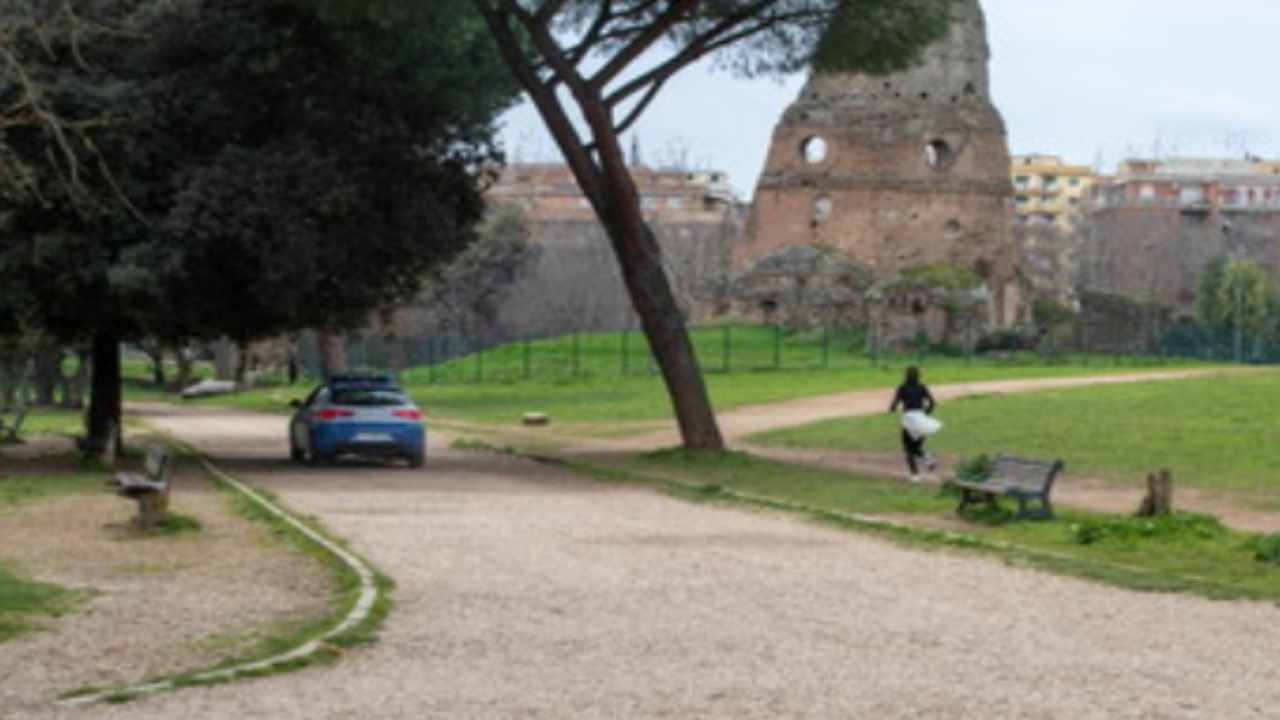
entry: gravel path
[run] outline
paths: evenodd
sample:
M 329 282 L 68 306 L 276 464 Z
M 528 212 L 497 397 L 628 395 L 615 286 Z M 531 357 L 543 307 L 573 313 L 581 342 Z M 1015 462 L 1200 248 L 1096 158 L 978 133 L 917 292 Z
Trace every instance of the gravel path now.
M 604 718 L 1274 718 L 1280 705 L 1280 667 L 1272 658 L 1280 630 L 1280 612 L 1273 605 L 1133 593 L 1004 565 L 991 559 L 905 548 L 859 534 L 820 527 L 784 515 L 691 504 L 639 488 L 600 484 L 515 458 L 452 452 L 434 446 L 425 471 L 359 466 L 305 470 L 284 464 L 283 420 L 240 413 L 175 411 L 152 421 L 214 452 L 230 472 L 276 492 L 292 509 L 313 515 L 397 580 L 396 605 L 379 643 L 352 651 L 335 665 L 219 687 L 187 689 L 126 705 L 79 710 L 53 709 L 27 717 L 165 719 Z

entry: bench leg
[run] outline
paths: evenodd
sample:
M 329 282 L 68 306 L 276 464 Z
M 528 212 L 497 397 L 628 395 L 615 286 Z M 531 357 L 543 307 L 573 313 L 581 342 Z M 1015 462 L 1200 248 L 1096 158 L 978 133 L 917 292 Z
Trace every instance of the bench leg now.
M 145 529 L 155 527 L 161 523 L 167 514 L 169 502 L 168 491 L 153 491 L 143 493 L 136 498 L 139 505 L 139 514 L 137 520 L 139 527 Z
M 1019 509 L 1017 517 L 1021 519 L 1052 519 L 1054 515 L 1051 505 L 1047 497 L 1041 497 L 1031 498 L 1039 502 L 1039 507 L 1034 509 L 1028 509 L 1028 498 L 1018 497 Z
M 983 502 L 996 512 L 1001 509 L 997 498 L 994 494 L 981 492 L 962 487 L 961 489 L 961 499 L 959 504 L 956 509 L 956 514 L 961 514 L 965 507 L 971 504 L 975 504 L 979 502 Z

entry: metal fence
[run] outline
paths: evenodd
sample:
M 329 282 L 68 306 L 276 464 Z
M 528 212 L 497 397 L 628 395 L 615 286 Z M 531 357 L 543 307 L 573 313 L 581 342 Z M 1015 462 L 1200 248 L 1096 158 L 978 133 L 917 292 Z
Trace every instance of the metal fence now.
M 1203 328 L 1183 323 L 1109 328 L 1068 326 L 1051 333 L 1009 331 L 991 334 L 964 348 L 929 342 L 921 336 L 880 347 L 864 328 L 827 325 L 800 330 L 777 325 L 725 325 L 690 327 L 689 332 L 701 367 L 705 373 L 764 372 L 790 370 L 833 370 L 910 364 L 985 364 L 997 366 L 1109 364 L 1115 366 L 1150 366 L 1182 361 L 1280 363 L 1280 343 L 1273 337 L 1226 328 Z M 406 382 L 433 384 L 543 382 L 565 383 L 589 379 L 632 377 L 657 374 L 657 367 L 644 334 L 636 330 L 607 333 L 570 333 L 553 337 L 506 340 L 447 334 L 410 338 L 355 335 L 346 338 L 346 366 L 394 371 Z M 314 342 L 303 342 L 300 350 L 306 372 L 320 376 L 321 364 Z

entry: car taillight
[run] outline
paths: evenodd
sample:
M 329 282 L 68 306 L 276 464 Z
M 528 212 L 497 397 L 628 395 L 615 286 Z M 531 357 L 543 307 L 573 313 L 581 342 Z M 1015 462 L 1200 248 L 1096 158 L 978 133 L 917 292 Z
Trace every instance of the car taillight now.
M 422 420 L 422 413 L 417 409 L 409 408 L 407 409 L 399 409 L 392 411 L 392 415 L 396 417 L 417 421 Z
M 333 420 L 338 418 L 354 416 L 354 411 L 338 408 L 323 408 L 312 413 L 312 417 L 317 420 L 324 421 L 329 420 Z

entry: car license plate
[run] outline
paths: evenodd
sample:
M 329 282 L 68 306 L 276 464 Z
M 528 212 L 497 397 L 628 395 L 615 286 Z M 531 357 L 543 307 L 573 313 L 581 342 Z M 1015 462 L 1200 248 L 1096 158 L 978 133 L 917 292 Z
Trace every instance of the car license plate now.
M 354 441 L 359 442 L 388 442 L 392 440 L 391 435 L 387 433 L 373 433 L 361 432 L 354 435 Z

